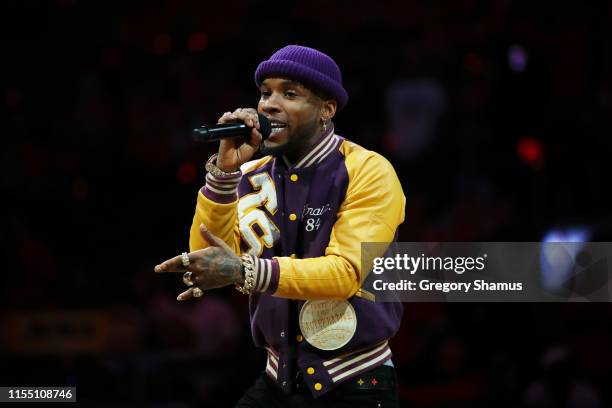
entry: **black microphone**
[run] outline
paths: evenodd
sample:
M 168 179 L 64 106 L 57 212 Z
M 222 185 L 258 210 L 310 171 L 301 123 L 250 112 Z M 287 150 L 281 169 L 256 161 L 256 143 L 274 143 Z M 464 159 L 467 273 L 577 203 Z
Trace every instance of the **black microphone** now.
M 238 137 L 242 137 L 247 138 L 251 134 L 252 128 L 241 122 L 235 123 L 217 124 L 209 126 L 205 125 L 192 130 L 192 136 L 195 141 L 202 142 L 212 142 L 227 138 Z M 264 140 L 268 138 L 271 132 L 271 123 L 266 117 L 259 113 L 258 116 L 260 127 L 259 131 L 262 135 Z

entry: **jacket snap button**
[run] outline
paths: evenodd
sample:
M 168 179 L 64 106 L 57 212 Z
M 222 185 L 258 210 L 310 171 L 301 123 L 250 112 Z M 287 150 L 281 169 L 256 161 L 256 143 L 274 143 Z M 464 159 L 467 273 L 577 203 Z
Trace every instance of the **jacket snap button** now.
M 307 374 L 312 375 L 316 372 L 315 371 L 313 367 L 308 367 L 307 370 Z
M 320 391 L 322 389 L 322 385 L 320 383 L 316 383 L 314 386 L 314 389 L 318 391 Z

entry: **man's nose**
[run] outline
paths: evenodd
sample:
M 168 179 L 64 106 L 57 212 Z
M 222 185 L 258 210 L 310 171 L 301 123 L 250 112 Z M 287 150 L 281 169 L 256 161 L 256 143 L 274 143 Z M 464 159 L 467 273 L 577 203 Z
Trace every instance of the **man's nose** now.
M 268 98 L 261 100 L 260 105 L 261 110 L 262 110 L 267 113 L 272 113 L 281 111 L 280 110 L 280 106 L 278 96 L 275 94 L 271 94 Z

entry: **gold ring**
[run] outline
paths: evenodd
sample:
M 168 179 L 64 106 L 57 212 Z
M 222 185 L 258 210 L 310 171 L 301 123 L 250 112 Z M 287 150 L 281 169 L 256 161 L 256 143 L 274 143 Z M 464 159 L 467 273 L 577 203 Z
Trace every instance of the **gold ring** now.
M 194 285 L 194 284 L 191 278 L 192 278 L 192 273 L 191 271 L 187 271 L 183 276 L 183 282 L 186 286 L 190 287 Z
M 198 298 L 202 296 L 203 295 L 203 291 L 198 287 L 196 287 L 192 289 L 192 293 L 193 297 Z
M 181 261 L 183 266 L 186 267 L 190 265 L 190 260 L 187 252 L 183 252 L 181 255 Z

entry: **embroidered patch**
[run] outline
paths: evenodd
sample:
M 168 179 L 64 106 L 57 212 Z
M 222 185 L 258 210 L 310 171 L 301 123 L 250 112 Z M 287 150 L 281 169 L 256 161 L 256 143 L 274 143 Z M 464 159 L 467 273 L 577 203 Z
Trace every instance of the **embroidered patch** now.
M 356 313 L 353 307 L 348 301 L 326 300 L 309 301 L 305 302 L 300 312 L 299 321 L 301 332 L 306 340 L 313 346 L 322 350 L 335 350 L 340 348 L 347 344 L 355 334 L 357 323 Z

